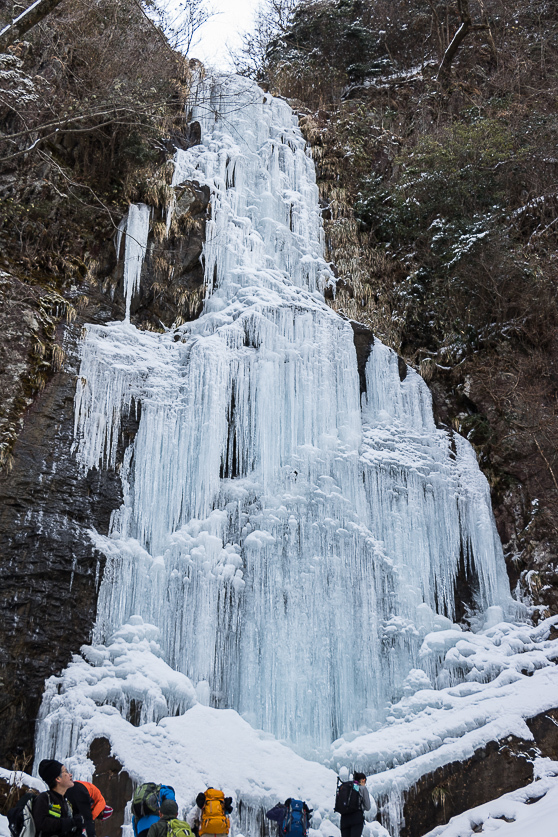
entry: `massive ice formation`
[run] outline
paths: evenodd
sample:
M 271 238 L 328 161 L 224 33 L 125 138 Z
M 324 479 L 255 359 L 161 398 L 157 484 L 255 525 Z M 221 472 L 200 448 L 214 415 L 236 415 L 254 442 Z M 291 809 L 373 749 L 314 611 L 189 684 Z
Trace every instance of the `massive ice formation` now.
M 492 606 L 500 617 L 511 604 L 503 558 L 491 513 L 488 488 L 469 443 L 434 426 L 429 390 L 410 368 L 401 376 L 397 356 L 375 339 L 360 377 L 351 324 L 325 305 L 322 289 L 333 280 L 323 256 L 321 217 L 313 164 L 290 108 L 244 79 L 228 78 L 200 85 L 192 115 L 202 126 L 202 145 L 177 153 L 174 185 L 193 180 L 210 186 L 212 210 L 204 251 L 207 293 L 202 317 L 166 334 L 143 333 L 127 322 L 87 327 L 75 404 L 75 452 L 84 469 L 115 467 L 121 419 L 131 409 L 139 416 L 139 429 L 121 468 L 124 499 L 107 536 L 91 534 L 108 559 L 100 591 L 95 646 L 45 698 L 38 740 L 38 754 L 64 756 L 117 723 L 113 714 L 145 723 L 145 734 L 128 724 L 126 735 L 146 737 L 149 725 L 178 712 L 210 729 L 218 709 L 236 710 L 222 717 L 237 718 L 309 753 L 325 753 L 339 735 L 373 730 L 385 716 L 389 702 L 428 684 L 432 672 L 419 653 L 428 632 L 455 630 L 457 578 L 474 590 L 468 606 L 480 614 Z M 130 210 L 125 271 L 128 299 L 136 288 L 149 210 Z M 157 636 L 156 665 L 140 664 L 138 655 L 155 653 L 145 630 Z M 165 729 L 179 737 L 190 725 L 168 717 Z M 116 653 L 129 632 L 134 652 Z M 73 698 L 82 676 L 88 699 Z M 328 772 L 315 796 L 322 805 Z
M 207 298 L 202 316 L 172 333 L 154 336 L 125 323 L 88 327 L 76 400 L 76 453 L 85 468 L 114 466 L 121 416 L 128 410 L 142 408 L 139 429 L 122 468 L 125 502 L 114 518 L 110 537 L 95 539 L 109 560 L 101 589 L 96 639 L 102 642 L 134 613 L 160 628 L 165 659 L 194 682 L 208 682 L 212 706 L 235 708 L 252 724 L 287 740 L 321 748 L 345 732 L 375 723 L 417 660 L 422 635 L 435 624 L 455 618 L 455 584 L 459 571 L 474 581 L 477 608 L 506 604 L 509 599 L 502 555 L 492 519 L 487 486 L 468 443 L 434 428 L 429 390 L 411 369 L 401 381 L 396 354 L 375 340 L 366 368 L 366 393 L 361 396 L 352 326 L 325 305 L 322 290 L 333 279 L 323 258 L 321 218 L 313 165 L 290 107 L 245 80 L 230 78 L 200 86 L 192 117 L 202 124 L 202 145 L 177 153 L 175 182 L 196 181 L 211 186 L 212 210 L 204 252 Z M 127 288 L 134 289 L 139 243 L 127 248 Z M 146 207 L 127 221 L 141 244 Z

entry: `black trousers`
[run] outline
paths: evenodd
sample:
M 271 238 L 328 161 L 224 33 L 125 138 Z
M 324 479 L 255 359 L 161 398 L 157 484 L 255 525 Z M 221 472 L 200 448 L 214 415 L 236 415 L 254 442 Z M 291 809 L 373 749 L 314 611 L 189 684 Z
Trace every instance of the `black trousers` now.
M 363 831 L 364 825 L 364 818 L 363 820 L 354 824 L 346 826 L 341 826 L 341 837 L 361 837 Z

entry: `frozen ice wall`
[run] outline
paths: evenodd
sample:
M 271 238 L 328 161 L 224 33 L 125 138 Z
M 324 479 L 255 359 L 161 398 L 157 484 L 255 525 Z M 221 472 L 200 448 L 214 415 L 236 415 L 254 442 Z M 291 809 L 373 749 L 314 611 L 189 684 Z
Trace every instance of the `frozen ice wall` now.
M 140 410 L 139 430 L 121 468 L 125 503 L 114 516 L 109 537 L 93 536 L 108 560 L 99 599 L 96 641 L 104 644 L 133 617 L 157 626 L 164 663 L 190 679 L 202 703 L 237 710 L 249 723 L 314 753 L 344 733 L 371 728 L 384 714 L 387 702 L 400 696 L 408 671 L 420 667 L 419 648 L 427 631 L 453 627 L 457 575 L 470 580 L 476 609 L 510 605 L 504 562 L 491 514 L 488 489 L 468 442 L 434 428 L 428 388 L 410 369 L 402 381 L 396 355 L 376 340 L 366 366 L 366 393 L 361 394 L 352 326 L 324 304 L 323 289 L 333 279 L 323 258 L 322 225 L 313 164 L 290 108 L 246 80 L 234 77 L 200 85 L 192 116 L 202 125 L 202 144 L 177 154 L 174 182 L 196 181 L 210 186 L 213 204 L 204 252 L 207 294 L 202 317 L 168 334 L 143 333 L 127 322 L 87 328 L 76 398 L 75 451 L 84 469 L 114 467 L 121 416 L 130 410 Z M 142 208 L 127 223 L 139 245 L 130 245 L 127 289 L 134 293 L 137 259 L 148 211 Z

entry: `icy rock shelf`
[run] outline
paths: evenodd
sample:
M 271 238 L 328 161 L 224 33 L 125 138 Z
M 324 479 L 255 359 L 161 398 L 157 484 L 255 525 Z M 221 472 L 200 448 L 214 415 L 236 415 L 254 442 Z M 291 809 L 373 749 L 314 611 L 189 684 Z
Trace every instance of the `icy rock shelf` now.
M 392 737 L 396 708 L 407 694 L 448 695 L 468 678 L 483 686 L 499 677 L 487 669 L 481 677 L 446 661 L 457 648 L 489 634 L 463 634 L 455 623 L 457 576 L 471 584 L 471 622 L 486 630 L 521 613 L 510 597 L 503 556 L 491 512 L 488 487 L 468 442 L 434 427 L 429 389 L 411 368 L 401 381 L 397 356 L 375 339 L 366 366 L 366 392 L 361 394 L 351 324 L 326 306 L 322 290 L 335 282 L 323 256 L 323 231 L 313 164 L 290 108 L 244 79 L 229 77 L 199 83 L 191 114 L 202 125 L 202 144 L 176 154 L 174 185 L 193 181 L 210 187 L 212 212 L 204 247 L 206 297 L 201 318 L 165 334 L 142 333 L 129 322 L 130 301 L 138 285 L 147 241 L 149 207 L 130 208 L 124 262 L 126 321 L 87 328 L 75 401 L 75 453 L 84 470 L 114 467 L 122 417 L 134 409 L 141 420 L 120 470 L 124 499 L 107 536 L 90 533 L 106 560 L 93 645 L 47 686 L 37 736 L 37 759 L 55 755 L 90 777 L 87 749 L 94 736 L 105 735 L 132 778 L 170 781 L 186 805 L 207 782 L 226 787 L 252 813 L 235 826 L 256 835 L 261 808 L 292 795 L 307 798 L 316 808 L 315 824 L 326 836 L 338 833 L 331 814 L 336 768 L 342 764 L 383 772 L 394 770 L 395 756 L 374 756 L 385 726 Z M 434 735 L 406 760 L 440 749 Z M 467 732 L 457 719 L 451 728 L 456 737 Z M 402 794 L 406 787 L 396 776 L 392 792 Z M 393 815 L 389 826 L 396 835 L 400 821 Z M 477 729 L 491 725 L 478 714 Z M 389 794 L 387 778 L 377 793 Z

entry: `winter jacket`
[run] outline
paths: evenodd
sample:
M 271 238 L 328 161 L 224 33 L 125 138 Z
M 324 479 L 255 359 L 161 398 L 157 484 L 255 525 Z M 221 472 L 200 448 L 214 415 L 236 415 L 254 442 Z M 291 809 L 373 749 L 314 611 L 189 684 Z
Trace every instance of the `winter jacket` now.
M 278 804 L 268 811 L 267 811 L 265 816 L 269 819 L 273 821 L 277 822 L 278 827 L 278 831 L 281 832 L 282 828 L 283 822 L 287 808 L 284 804 Z
M 371 806 L 369 793 L 366 785 L 357 785 L 361 800 L 361 809 L 352 813 L 341 815 L 340 829 L 343 829 L 362 824 L 364 824 L 364 812 L 370 810 Z
M 88 782 L 83 781 L 79 784 L 83 784 L 88 791 L 91 801 L 92 817 L 94 821 L 100 815 L 107 805 L 105 798 L 96 786 Z
M 147 837 L 167 837 L 169 830 L 169 823 L 177 818 L 173 816 L 163 816 L 155 823 L 149 829 Z
M 33 817 L 37 835 L 72 835 L 80 835 L 84 826 L 83 816 L 78 815 L 74 816 L 71 804 L 64 797 L 53 790 L 49 790 L 39 794 L 33 803 Z
M 159 821 L 159 817 L 158 814 L 149 814 L 137 820 L 135 816 L 132 817 L 132 823 L 135 837 L 139 837 L 142 832 L 148 831 L 151 826 Z M 159 804 L 165 799 L 171 799 L 175 800 L 175 791 L 171 786 L 161 785 L 159 799 Z
M 104 798 L 98 789 L 90 783 L 78 781 L 74 781 L 74 786 L 66 791 L 66 798 L 71 804 L 74 811 L 78 814 L 83 815 L 87 837 L 95 837 L 95 827 L 93 821 L 105 807 L 106 803 Z

